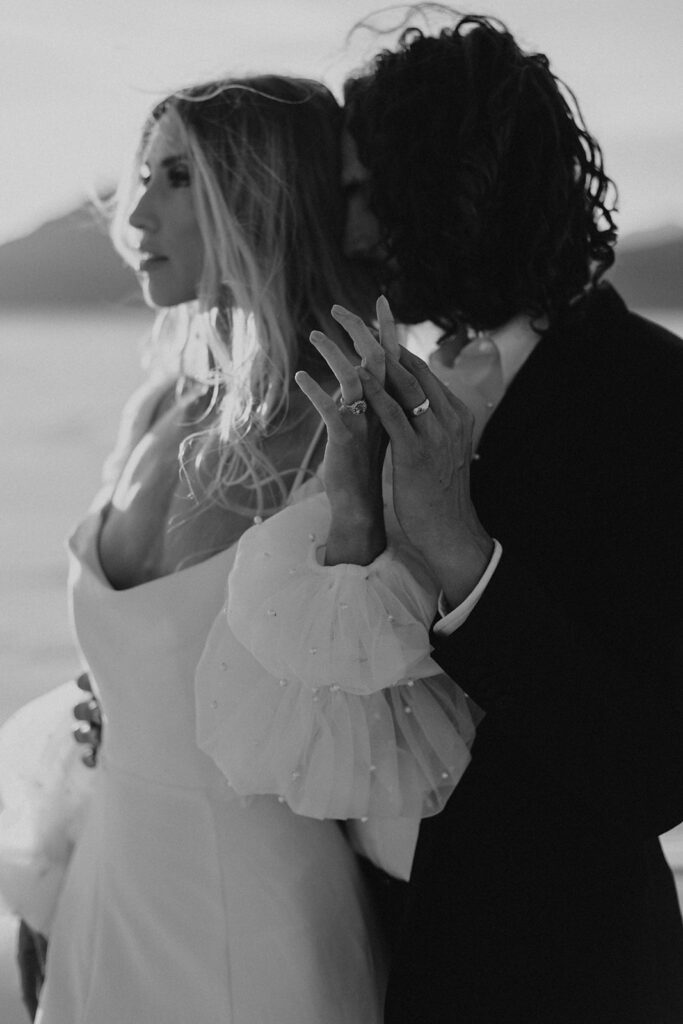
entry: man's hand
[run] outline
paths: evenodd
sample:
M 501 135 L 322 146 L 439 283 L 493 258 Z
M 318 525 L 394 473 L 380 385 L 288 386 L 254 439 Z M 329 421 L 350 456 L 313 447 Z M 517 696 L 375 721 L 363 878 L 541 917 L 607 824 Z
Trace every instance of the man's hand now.
M 44 980 L 47 949 L 47 941 L 44 936 L 30 928 L 23 919 L 20 923 L 18 934 L 17 961 L 20 977 L 22 999 L 32 1020 L 36 1017 L 40 994 Z
M 84 672 L 77 678 L 76 683 L 87 695 L 87 699 L 76 705 L 74 709 L 74 717 L 79 720 L 79 724 L 74 728 L 74 737 L 77 742 L 85 745 L 86 749 L 81 759 L 86 766 L 95 767 L 97 760 L 97 754 L 102 738 L 102 719 L 100 705 L 98 700 L 93 693 L 88 673 Z
M 359 368 L 365 397 L 389 435 L 392 453 L 394 506 L 397 518 L 408 539 L 423 555 L 438 580 L 451 607 L 456 607 L 470 594 L 485 571 L 493 551 L 493 541 L 480 524 L 471 499 L 469 483 L 473 419 L 467 407 L 442 385 L 421 359 L 401 347 L 399 360 L 388 353 L 386 360 L 386 391 L 373 375 Z M 429 403 L 426 413 L 418 413 L 426 398 Z

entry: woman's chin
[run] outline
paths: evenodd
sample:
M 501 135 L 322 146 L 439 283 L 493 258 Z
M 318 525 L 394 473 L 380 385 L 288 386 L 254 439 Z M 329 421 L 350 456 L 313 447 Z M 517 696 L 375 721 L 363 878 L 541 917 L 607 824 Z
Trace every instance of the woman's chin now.
M 161 309 L 173 307 L 191 301 L 195 297 L 192 295 L 187 295 L 177 290 L 166 288 L 144 276 L 141 283 L 143 298 L 146 304 L 154 308 Z

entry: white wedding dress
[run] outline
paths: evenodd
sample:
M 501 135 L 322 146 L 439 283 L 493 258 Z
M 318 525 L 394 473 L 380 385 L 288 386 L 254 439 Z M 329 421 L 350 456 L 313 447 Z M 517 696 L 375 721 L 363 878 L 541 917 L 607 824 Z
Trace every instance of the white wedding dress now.
M 111 588 L 98 559 L 99 508 L 86 517 L 70 540 L 70 584 L 75 632 L 105 712 L 104 740 L 85 807 L 63 811 L 78 839 L 69 861 L 53 834 L 27 861 L 25 870 L 45 878 L 46 863 L 65 879 L 13 901 L 16 911 L 50 927 L 47 975 L 38 1017 L 39 1024 L 380 1024 L 385 970 L 382 951 L 353 852 L 335 819 L 368 819 L 354 827 L 356 845 L 386 868 L 407 855 L 386 844 L 403 820 L 414 843 L 416 820 L 441 808 L 468 763 L 472 728 L 463 696 L 430 659 L 427 629 L 435 608 L 436 590 L 417 564 L 393 546 L 371 566 L 324 567 L 318 561 L 330 514 L 316 478 L 297 490 L 295 504 L 245 534 L 238 544 L 196 565 L 123 591 Z M 21 782 L 34 785 L 36 807 L 55 799 L 43 755 L 34 779 L 23 765 Z M 0 815 L 0 883 L 10 904 L 23 885 L 13 883 Z M 11 833 L 11 786 L 5 757 L 0 791 Z

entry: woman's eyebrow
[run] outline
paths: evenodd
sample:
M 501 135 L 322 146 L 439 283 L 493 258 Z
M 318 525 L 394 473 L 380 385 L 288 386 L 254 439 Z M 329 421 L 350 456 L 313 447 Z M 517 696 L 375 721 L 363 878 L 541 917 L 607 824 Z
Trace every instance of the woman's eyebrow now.
M 180 154 L 171 155 L 166 157 L 160 162 L 160 167 L 165 168 L 171 166 L 176 163 L 187 160 L 187 155 L 182 153 Z

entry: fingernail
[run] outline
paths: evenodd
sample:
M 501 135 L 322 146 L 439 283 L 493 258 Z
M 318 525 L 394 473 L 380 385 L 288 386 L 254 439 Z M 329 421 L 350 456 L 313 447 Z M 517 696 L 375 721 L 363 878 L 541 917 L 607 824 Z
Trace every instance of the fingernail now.
M 387 312 L 391 313 L 391 309 L 386 296 L 382 294 L 378 298 L 377 302 L 378 306 L 381 303 Z
M 338 304 L 334 304 L 331 308 L 331 313 L 334 317 L 348 315 L 348 310 Z
M 314 343 L 317 341 L 325 340 L 326 336 L 324 333 L 318 330 L 312 330 L 309 335 L 309 340 Z
M 371 382 L 373 379 L 372 375 L 366 370 L 364 366 L 360 365 L 357 368 L 358 376 L 365 382 Z

